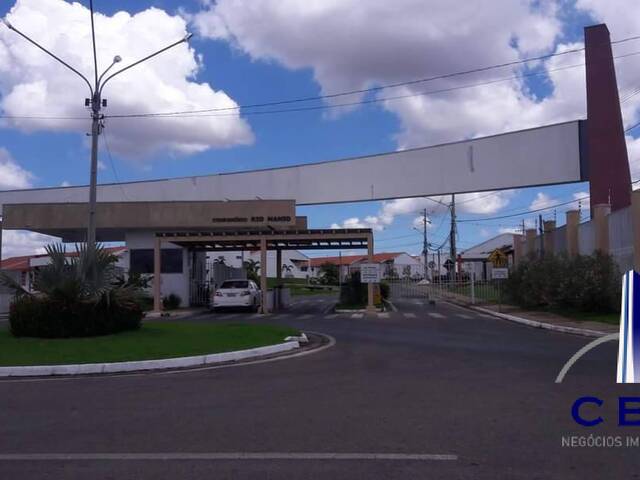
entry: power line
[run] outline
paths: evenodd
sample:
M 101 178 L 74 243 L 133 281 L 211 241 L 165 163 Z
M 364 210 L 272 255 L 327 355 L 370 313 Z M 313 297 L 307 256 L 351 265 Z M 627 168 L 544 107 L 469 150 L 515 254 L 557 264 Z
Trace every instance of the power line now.
M 124 189 L 124 187 L 120 180 L 116 169 L 114 160 L 113 160 L 107 137 L 106 131 L 107 130 L 103 128 L 102 132 L 103 136 L 102 135 L 104 145 L 107 152 L 107 156 L 109 160 L 112 170 L 115 179 L 120 188 L 122 194 L 125 199 L 130 200 Z
M 487 221 L 492 220 L 498 220 L 506 218 L 511 218 L 530 214 L 547 210 L 566 205 L 580 201 L 585 200 L 590 198 L 590 196 L 586 196 L 584 197 L 577 198 L 570 201 L 559 203 L 552 205 L 536 209 L 529 210 L 525 212 L 515 213 L 516 214 L 505 215 L 493 217 L 482 219 L 468 219 L 456 220 L 459 222 L 478 222 L 478 220 L 483 220 Z
M 315 105 L 280 109 L 249 111 L 243 111 L 241 115 L 248 116 L 268 115 L 332 109 L 385 102 L 431 95 L 484 86 L 530 77 L 547 75 L 556 72 L 584 66 L 583 63 L 546 70 L 516 75 L 487 81 L 440 89 L 400 95 L 374 98 L 349 102 Z M 211 109 L 175 112 L 127 114 L 106 115 L 107 118 L 161 118 L 236 117 L 240 114 L 236 111 L 232 113 L 219 113 L 225 110 L 236 110 L 249 107 L 225 107 L 218 109 Z M 617 59 L 638 55 L 640 52 L 633 52 L 613 58 Z
M 334 104 L 315 105 L 292 108 L 257 111 L 246 111 L 241 114 L 245 116 L 267 115 L 331 109 L 384 102 L 438 94 L 490 85 L 528 77 L 541 76 L 556 72 L 584 66 L 586 63 L 581 63 L 542 71 L 526 73 L 487 81 L 428 91 L 385 97 L 380 97 L 357 101 Z M 245 105 L 196 110 L 105 115 L 104 118 L 115 119 L 131 118 L 140 119 L 162 118 L 235 117 L 239 115 L 238 110 L 242 109 L 295 103 L 334 97 L 330 96 L 318 96 L 305 98 Z M 0 119 L 7 119 L 18 120 L 22 119 L 61 120 L 86 120 L 86 117 L 34 115 L 0 115 Z M 617 59 L 640 55 L 639 51 L 613 57 Z M 380 90 L 386 88 L 391 88 L 395 85 L 378 87 L 369 90 Z M 428 78 L 405 83 L 427 82 Z M 554 56 L 575 52 L 568 51 L 550 55 Z M 350 95 L 350 91 L 333 96 Z M 232 113 L 208 113 L 211 112 L 224 112 L 226 111 L 236 111 Z M 533 61 L 538 58 L 531 58 L 521 62 Z M 450 75 L 458 75 L 463 73 L 458 72 Z M 621 101 L 626 102 L 630 97 Z
M 370 93 L 397 87 L 413 85 L 477 73 L 543 60 L 555 57 L 585 51 L 584 47 L 533 57 L 461 71 L 453 72 L 422 78 L 406 81 L 393 83 L 367 88 L 357 89 L 327 94 L 249 104 L 198 110 L 191 110 L 150 114 L 130 114 L 131 116 L 154 115 L 164 115 L 173 116 L 182 114 L 205 113 L 214 112 L 231 111 L 249 108 L 260 108 L 270 106 L 276 106 L 304 102 L 324 100 L 329 99 L 358 94 Z M 623 43 L 634 40 L 640 39 L 640 35 L 609 42 L 613 45 Z
M 624 133 L 628 133 L 633 130 L 640 126 L 640 122 L 638 122 L 625 130 Z M 635 183 L 637 182 L 632 182 Z

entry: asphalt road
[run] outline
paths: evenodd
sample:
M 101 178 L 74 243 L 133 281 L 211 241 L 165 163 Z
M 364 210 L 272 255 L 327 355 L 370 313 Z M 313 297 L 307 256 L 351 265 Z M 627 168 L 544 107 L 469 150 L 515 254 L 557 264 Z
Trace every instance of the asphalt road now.
M 590 340 L 586 338 L 532 329 L 444 304 L 429 306 L 415 299 L 396 303 L 399 311 L 370 317 L 326 313 L 332 299 L 325 297 L 298 298 L 290 312 L 265 318 L 251 314 L 225 313 L 203 316 L 198 321 L 232 322 L 237 321 L 281 323 L 332 335 L 337 345 L 314 355 L 262 364 L 167 374 L 52 380 L 0 381 L 0 479 L 70 478 L 113 479 L 237 478 L 428 479 L 623 479 L 640 477 L 640 447 L 562 447 L 563 436 L 640 436 L 640 427 L 617 427 L 618 395 L 640 395 L 638 387 L 615 385 L 616 344 L 604 344 L 588 354 L 571 370 L 562 385 L 553 384 L 556 376 L 569 357 Z M 571 418 L 571 406 L 576 397 L 595 395 L 606 402 L 600 410 L 584 408 L 585 417 L 601 415 L 605 421 L 595 428 L 580 427 Z M 334 455 L 361 454 L 350 458 L 330 458 Z M 375 458 L 379 455 L 401 454 L 392 458 Z M 148 454 L 126 458 L 123 454 Z M 265 455 L 246 458 L 246 453 Z M 188 458 L 198 452 L 201 458 Z

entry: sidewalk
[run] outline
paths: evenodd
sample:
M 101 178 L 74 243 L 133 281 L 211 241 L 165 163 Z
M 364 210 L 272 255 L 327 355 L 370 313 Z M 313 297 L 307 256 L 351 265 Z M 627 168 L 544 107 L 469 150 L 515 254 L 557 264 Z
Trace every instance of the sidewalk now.
M 479 307 L 485 310 L 526 319 L 534 322 L 538 322 L 561 327 L 599 332 L 603 334 L 615 333 L 619 331 L 619 326 L 600 322 L 573 320 L 554 313 L 534 311 L 522 310 L 521 308 L 510 305 L 501 305 L 498 311 L 498 305 L 478 305 L 471 308 Z

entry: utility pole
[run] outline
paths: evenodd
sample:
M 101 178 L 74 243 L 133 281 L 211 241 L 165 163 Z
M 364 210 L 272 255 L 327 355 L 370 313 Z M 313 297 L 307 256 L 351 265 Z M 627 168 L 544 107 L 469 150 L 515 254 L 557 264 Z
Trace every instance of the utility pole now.
M 187 42 L 192 37 L 190 33 L 178 41 L 120 69 L 103 79 L 109 70 L 117 63 L 121 62 L 122 58 L 118 55 L 114 56 L 111 65 L 98 76 L 98 66 L 95 33 L 93 0 L 90 0 L 91 27 L 94 69 L 94 80 L 93 84 L 79 71 L 16 28 L 10 22 L 3 18 L 2 21 L 6 27 L 13 31 L 35 46 L 78 75 L 88 85 L 90 96 L 85 99 L 85 107 L 90 107 L 92 123 L 91 134 L 92 140 L 90 174 L 88 219 L 87 230 L 87 248 L 94 251 L 96 243 L 96 221 L 95 217 L 97 197 L 98 139 L 103 127 L 104 116 L 101 112 L 102 108 L 107 106 L 106 100 L 102 98 L 102 92 L 105 85 L 108 81 L 119 74 L 152 58 L 180 44 Z
M 455 198 L 455 194 L 452 194 L 451 201 L 451 217 L 450 240 L 450 257 L 452 264 L 452 279 L 455 278 L 456 270 L 457 257 L 456 242 L 456 221 Z
M 541 213 L 540 215 L 539 213 L 538 221 L 538 225 L 540 241 L 540 257 L 544 257 L 544 234 L 545 234 L 544 230 L 544 226 Z
M 428 281 L 428 249 L 429 245 L 427 235 L 427 225 L 428 221 L 427 214 L 427 210 L 425 207 L 423 210 L 423 247 L 424 269 L 424 279 Z

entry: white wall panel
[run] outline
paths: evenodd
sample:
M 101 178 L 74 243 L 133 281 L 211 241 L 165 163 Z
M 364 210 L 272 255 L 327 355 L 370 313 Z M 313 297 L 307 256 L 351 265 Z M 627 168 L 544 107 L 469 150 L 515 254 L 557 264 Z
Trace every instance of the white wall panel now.
M 357 158 L 254 171 L 119 184 L 101 185 L 98 192 L 98 201 L 173 201 L 202 200 L 295 199 L 298 205 L 349 202 L 480 191 L 581 181 L 579 137 L 579 121 L 566 123 L 454 143 Z M 59 188 L 0 192 L 0 203 L 51 203 L 84 202 L 88 199 L 87 187 Z

